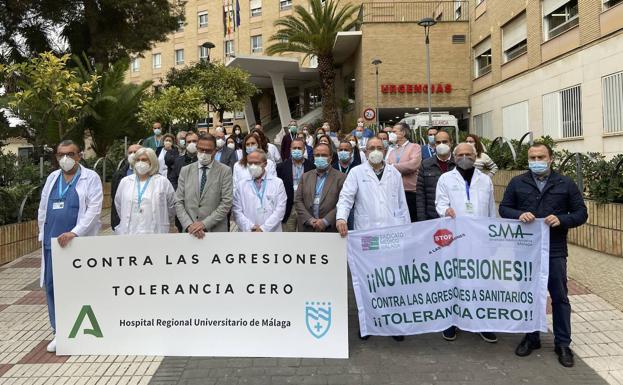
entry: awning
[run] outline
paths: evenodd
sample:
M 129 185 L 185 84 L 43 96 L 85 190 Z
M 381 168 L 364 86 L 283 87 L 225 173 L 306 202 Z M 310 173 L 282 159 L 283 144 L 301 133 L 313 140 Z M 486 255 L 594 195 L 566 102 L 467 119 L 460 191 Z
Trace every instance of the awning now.
M 309 83 L 309 82 L 318 81 L 318 74 L 317 69 L 313 68 L 301 67 L 298 58 L 273 56 L 243 55 L 237 55 L 230 60 L 226 65 L 242 69 L 250 74 L 250 81 L 259 88 L 272 88 L 272 82 L 269 73 L 279 73 L 284 75 L 284 82 L 286 87 L 295 87 Z
M 348 60 L 354 53 L 358 47 L 360 43 L 362 36 L 362 31 L 348 31 L 344 32 L 339 32 L 336 37 L 333 48 L 334 64 L 341 64 Z

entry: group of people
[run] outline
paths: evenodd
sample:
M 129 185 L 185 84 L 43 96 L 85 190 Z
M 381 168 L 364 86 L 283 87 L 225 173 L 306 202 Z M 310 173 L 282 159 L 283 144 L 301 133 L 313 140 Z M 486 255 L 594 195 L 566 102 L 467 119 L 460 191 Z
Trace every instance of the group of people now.
M 111 225 L 116 234 L 150 234 L 171 232 L 173 217 L 178 230 L 200 239 L 208 232 L 240 231 L 245 232 L 337 232 L 345 238 L 350 230 L 361 230 L 406 224 L 443 217 L 455 218 L 459 216 L 497 217 L 492 178 L 498 167 L 486 154 L 478 136 L 470 134 L 464 142 L 455 145 L 450 134 L 444 130 L 428 129 L 425 146 L 409 141 L 412 131 L 408 125 L 399 123 L 376 134 L 360 119 L 351 134 L 340 137 L 326 123 L 313 134 L 308 126 L 299 127 L 294 120 L 284 130 L 280 150 L 268 140 L 259 124 L 244 136 L 237 125 L 229 135 L 220 125 L 212 132 L 181 132 L 176 135 L 162 134 L 159 122 L 153 125 L 153 136 L 127 148 L 127 160 L 113 177 Z M 545 144 L 536 143 L 528 149 L 529 171 L 511 180 L 499 208 L 499 216 L 529 222 L 542 217 L 551 228 L 549 289 L 552 299 L 556 351 L 563 366 L 574 366 L 571 348 L 570 311 L 566 282 L 567 230 L 585 223 L 587 214 L 582 195 L 572 180 L 552 170 L 552 150 Z M 81 148 L 70 140 L 58 145 L 56 154 L 60 168 L 49 176 L 44 187 L 39 212 L 40 239 L 43 243 L 42 283 L 46 289 L 51 325 L 55 329 L 53 282 L 51 263 L 51 238 L 56 237 L 63 248 L 75 237 L 97 234 L 102 203 L 102 185 L 96 173 L 79 165 Z M 516 350 L 516 355 L 525 356 L 541 346 L 536 332 L 526 335 Z M 449 342 L 457 337 L 457 328 L 451 327 L 441 334 Z M 492 343 L 498 340 L 493 332 L 480 332 L 484 340 Z M 55 351 L 55 339 L 47 349 Z M 398 342 L 404 336 L 394 336 Z

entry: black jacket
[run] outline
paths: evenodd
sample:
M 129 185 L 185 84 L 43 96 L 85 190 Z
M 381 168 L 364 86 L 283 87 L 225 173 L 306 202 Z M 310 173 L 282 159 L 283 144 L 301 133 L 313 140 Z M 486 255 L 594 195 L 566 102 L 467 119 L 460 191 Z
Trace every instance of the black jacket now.
M 423 160 L 418 176 L 416 188 L 416 217 L 417 221 L 422 221 L 439 218 L 438 214 L 435 207 L 436 189 L 438 180 L 442 174 L 442 170 L 439 166 L 437 157 L 435 156 Z M 453 158 L 450 158 L 448 162 L 448 171 L 454 170 L 455 166 Z
M 113 231 L 120 222 L 120 219 L 115 206 L 114 201 L 117 190 L 121 180 L 126 176 L 129 168 L 129 164 L 126 158 L 122 164 L 120 168 L 113 174 L 111 184 L 111 226 Z
M 237 158 L 236 151 L 229 148 L 225 146 L 221 150 L 220 163 L 226 165 L 232 169 L 237 161 Z
M 168 170 L 167 177 L 176 191 L 178 184 L 179 174 L 182 168 L 187 165 L 197 161 L 197 156 L 191 156 L 187 153 L 184 155 L 178 156 L 175 160 L 173 167 Z
M 294 191 L 292 165 L 292 159 L 288 157 L 285 161 L 277 165 L 276 170 L 277 175 L 282 181 L 286 190 L 287 200 L 285 213 L 281 223 L 287 222 L 293 207 Z M 315 167 L 312 162 L 307 159 L 305 159 L 303 163 L 303 173 L 315 169 Z
M 514 177 L 506 188 L 503 199 L 499 207 L 499 212 L 502 218 L 517 219 L 522 213 L 530 212 L 538 218 L 544 218 L 552 214 L 558 217 L 561 225 L 550 228 L 550 258 L 567 257 L 567 237 L 568 229 L 579 226 L 585 223 L 588 217 L 587 210 L 582 195 L 574 181 L 567 177 L 552 171 L 542 192 L 540 192 L 530 172 Z

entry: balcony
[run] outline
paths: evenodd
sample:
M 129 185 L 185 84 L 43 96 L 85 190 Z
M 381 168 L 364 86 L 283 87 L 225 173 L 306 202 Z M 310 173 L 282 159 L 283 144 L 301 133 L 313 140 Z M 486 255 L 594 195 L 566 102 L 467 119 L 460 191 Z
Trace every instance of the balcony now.
M 458 2 L 450 1 L 425 1 L 423 2 L 383 2 L 363 3 L 360 11 L 359 18 L 362 23 L 386 23 L 390 22 L 402 23 L 415 23 L 426 17 L 431 17 L 440 22 L 469 21 L 469 1 L 463 1 Z

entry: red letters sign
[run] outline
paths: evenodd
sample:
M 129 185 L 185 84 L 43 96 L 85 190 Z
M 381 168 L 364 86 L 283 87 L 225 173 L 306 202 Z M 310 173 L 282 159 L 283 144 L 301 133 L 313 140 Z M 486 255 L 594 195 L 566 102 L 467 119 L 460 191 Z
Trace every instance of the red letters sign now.
M 421 94 L 419 93 L 428 94 L 428 84 L 382 84 L 381 87 L 381 92 L 385 94 Z M 431 93 L 443 94 L 444 93 L 448 94 L 452 92 L 452 85 L 448 83 L 439 83 L 437 84 L 431 84 Z

